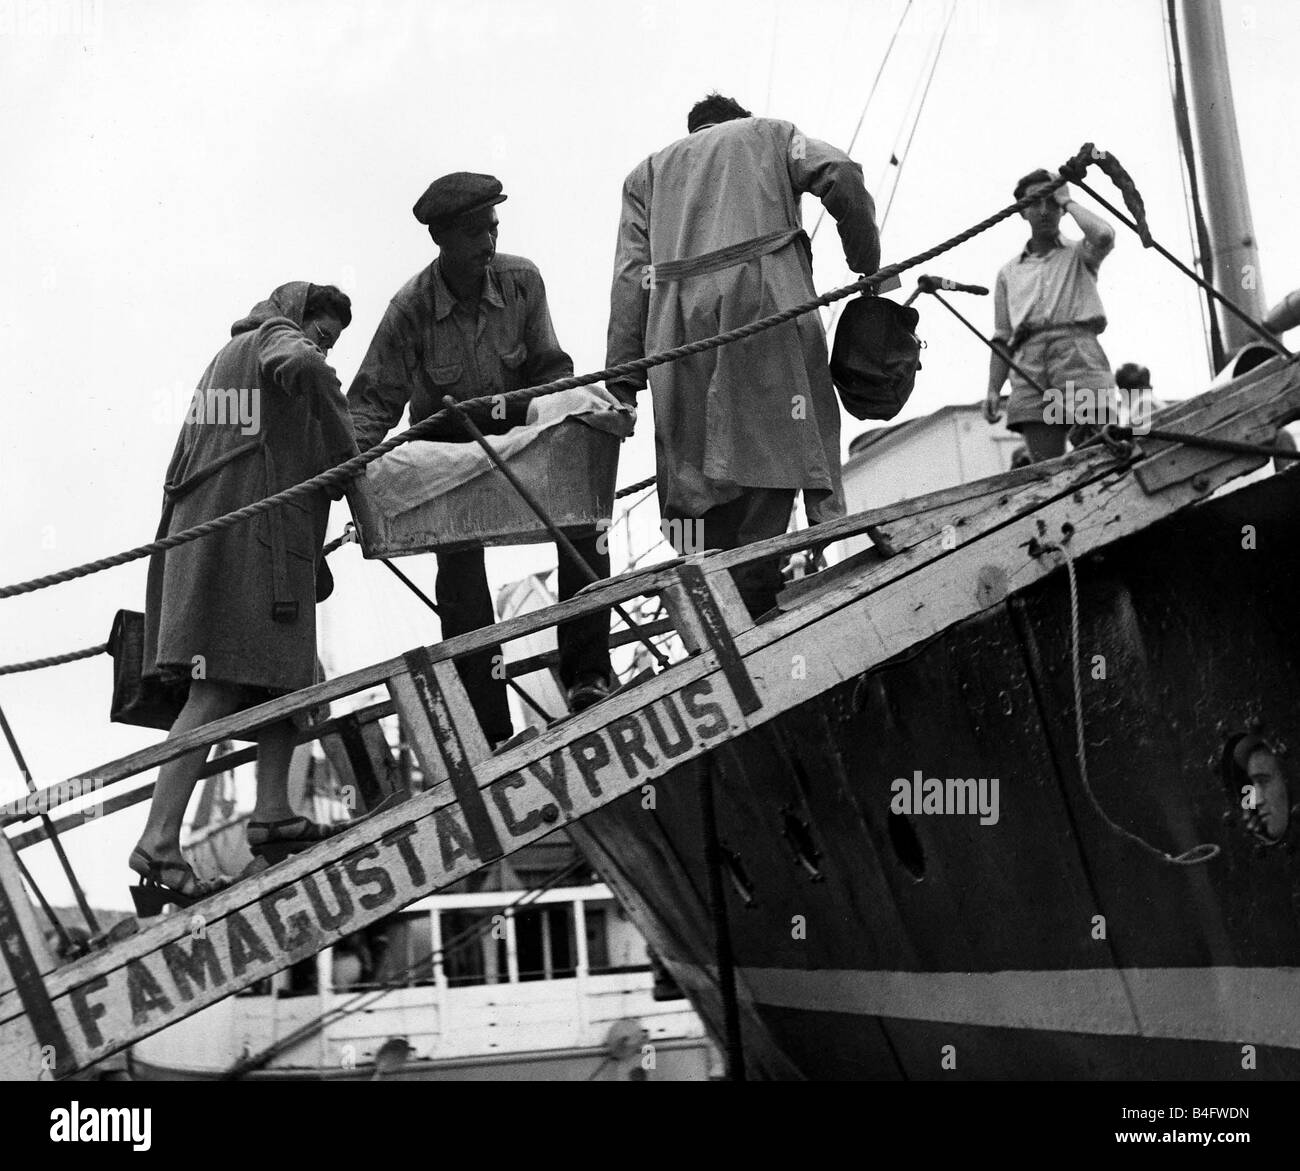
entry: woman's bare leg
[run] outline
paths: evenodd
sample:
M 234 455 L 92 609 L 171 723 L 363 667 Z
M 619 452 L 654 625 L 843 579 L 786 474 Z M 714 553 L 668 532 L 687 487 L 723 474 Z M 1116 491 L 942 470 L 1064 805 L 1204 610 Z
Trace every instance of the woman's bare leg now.
M 202 768 L 209 754 L 209 748 L 197 748 L 161 766 L 144 831 L 137 846 L 158 862 L 183 862 L 179 841 L 184 815 Z M 239 710 L 241 705 L 238 688 L 207 680 L 194 680 L 191 684 L 187 702 L 169 732 L 168 740 Z
M 283 720 L 259 731 L 257 755 L 257 798 L 251 820 L 267 823 L 290 819 L 296 816 L 288 797 L 289 770 L 294 747 L 295 728 L 291 721 Z

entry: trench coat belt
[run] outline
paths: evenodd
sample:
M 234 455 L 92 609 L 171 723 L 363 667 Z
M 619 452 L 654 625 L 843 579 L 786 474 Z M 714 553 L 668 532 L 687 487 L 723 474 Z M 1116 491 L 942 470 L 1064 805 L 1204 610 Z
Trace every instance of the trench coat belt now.
M 272 560 L 272 621 L 293 622 L 297 620 L 299 603 L 292 593 L 289 582 L 283 510 L 283 506 L 270 509 L 264 516 L 270 537 Z M 274 457 L 269 445 L 263 445 L 266 480 L 268 492 L 276 482 Z
M 292 594 L 289 584 L 287 553 L 282 510 L 275 507 L 265 514 L 271 544 L 273 596 L 272 601 L 272 618 L 276 621 L 296 621 L 299 601 Z M 165 496 L 172 503 L 189 493 L 216 473 L 236 460 L 261 449 L 263 454 L 267 488 L 276 483 L 274 459 L 270 448 L 259 437 L 229 451 L 178 483 L 164 485 Z
M 174 501 L 186 495 L 217 472 L 235 460 L 253 452 L 263 444 L 260 437 L 232 449 L 177 484 L 164 484 L 164 492 L 167 497 Z
M 798 238 L 808 239 L 801 227 L 777 231 L 693 257 L 651 264 L 655 281 L 675 281 L 719 271 L 777 251 Z

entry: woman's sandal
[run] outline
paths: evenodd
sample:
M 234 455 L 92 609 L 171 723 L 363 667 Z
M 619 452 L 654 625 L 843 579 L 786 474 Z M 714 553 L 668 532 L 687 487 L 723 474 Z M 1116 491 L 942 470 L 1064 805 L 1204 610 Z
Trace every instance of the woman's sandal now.
M 337 826 L 328 826 L 315 823 L 305 816 L 297 816 L 273 822 L 249 821 L 246 826 L 248 845 L 254 856 L 264 859 L 268 864 L 275 864 L 292 855 L 327 839 L 356 823 L 350 822 Z
M 131 854 L 127 865 L 140 876 L 140 883 L 130 888 L 138 919 L 158 916 L 168 904 L 184 909 L 224 888 L 225 883 L 201 880 L 187 863 L 176 861 L 157 861 L 138 846 Z M 168 872 L 182 875 L 179 884 L 174 885 L 164 881 L 164 875 Z

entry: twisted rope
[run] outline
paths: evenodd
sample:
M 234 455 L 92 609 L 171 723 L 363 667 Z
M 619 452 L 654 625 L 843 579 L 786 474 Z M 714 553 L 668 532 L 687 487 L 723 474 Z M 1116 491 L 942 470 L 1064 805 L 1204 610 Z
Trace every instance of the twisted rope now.
M 1087 143 L 1063 166 L 1057 178 L 951 238 L 900 262 L 884 267 L 875 273 L 784 310 L 726 332 L 581 376 L 570 376 L 533 387 L 465 400 L 457 405 L 461 408 L 528 401 L 542 396 L 644 372 L 661 365 L 748 338 L 857 293 L 864 292 L 909 269 L 925 263 L 971 239 L 1044 197 L 1044 189 L 1055 191 L 1098 161 L 1107 167 L 1107 175 L 1127 177 L 1117 160 Z M 371 463 L 401 445 L 424 437 L 449 416 L 445 407 L 415 425 L 335 467 L 280 492 L 209 521 L 130 550 L 0 589 L 0 599 L 13 597 L 77 579 L 192 542 L 293 501 L 347 484 Z M 1131 179 L 1126 186 L 1116 181 L 1139 222 L 1145 223 L 1144 214 Z
M 14 664 L 0 666 L 0 676 L 21 673 L 59 665 L 96 656 L 107 651 L 107 643 L 97 645 L 80 650 Z
M 1041 546 L 1041 550 L 1056 552 L 1062 556 L 1068 577 L 1070 598 L 1072 675 L 1076 745 L 1076 758 L 1081 782 L 1085 793 L 1094 810 L 1112 831 L 1137 845 L 1149 854 L 1168 864 L 1190 866 L 1209 862 L 1221 853 L 1219 845 L 1208 843 L 1201 843 L 1177 855 L 1172 855 L 1148 842 L 1138 835 L 1115 822 L 1102 807 L 1091 786 L 1088 776 L 1081 676 L 1080 619 L 1079 593 L 1074 559 L 1063 544 L 1048 543 Z
M 72 652 L 9 665 L 0 666 L 0 676 L 32 671 L 92 657 L 108 651 L 108 643 L 103 643 L 95 646 Z M 344 544 L 354 542 L 356 538 L 351 523 L 340 536 L 324 545 L 322 549 L 322 556 L 328 557 Z
M 652 486 L 656 483 L 656 477 L 652 475 L 640 481 L 634 483 L 616 491 L 615 495 L 615 499 L 620 499 Z

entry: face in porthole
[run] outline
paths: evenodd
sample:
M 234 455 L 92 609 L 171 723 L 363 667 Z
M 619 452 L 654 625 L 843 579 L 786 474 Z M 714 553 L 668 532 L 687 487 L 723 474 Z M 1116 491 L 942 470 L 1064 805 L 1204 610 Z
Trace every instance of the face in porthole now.
M 1281 839 L 1286 833 L 1289 825 L 1290 803 L 1287 781 L 1279 760 L 1273 751 L 1265 747 L 1258 747 L 1250 753 L 1247 763 L 1247 773 L 1250 784 L 1245 795 L 1246 821 L 1247 827 L 1273 841 Z

